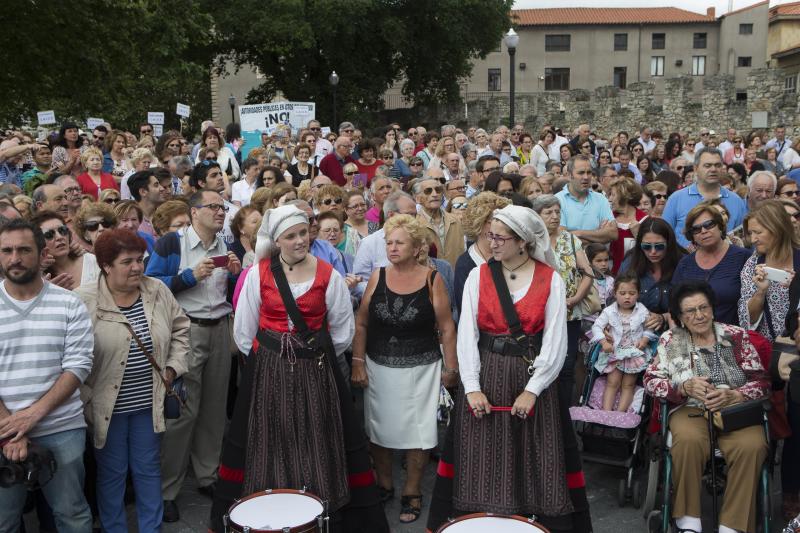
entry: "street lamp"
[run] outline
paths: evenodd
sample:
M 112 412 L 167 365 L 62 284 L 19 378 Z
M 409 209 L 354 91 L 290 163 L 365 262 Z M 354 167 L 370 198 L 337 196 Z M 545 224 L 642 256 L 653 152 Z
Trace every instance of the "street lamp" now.
M 515 122 L 515 54 L 519 39 L 518 34 L 511 28 L 505 36 L 504 40 L 508 50 L 510 58 L 510 106 L 509 104 L 510 123 L 509 127 L 513 129 Z
M 335 131 L 337 127 L 336 120 L 336 97 L 337 87 L 339 82 L 339 78 L 338 74 L 333 70 L 329 76 L 329 82 L 332 87 L 333 103 L 332 116 L 332 120 L 331 129 Z
M 231 111 L 231 122 L 234 123 L 236 122 L 235 117 L 235 112 L 236 100 L 235 96 L 231 94 L 229 97 L 228 101 Z

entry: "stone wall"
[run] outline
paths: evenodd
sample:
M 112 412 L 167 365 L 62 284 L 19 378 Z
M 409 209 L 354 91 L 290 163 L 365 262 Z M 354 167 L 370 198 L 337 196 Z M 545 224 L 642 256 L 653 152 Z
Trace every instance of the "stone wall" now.
M 663 95 L 656 96 L 652 82 L 630 83 L 625 91 L 608 85 L 591 91 L 577 89 L 564 92 L 542 92 L 517 95 L 515 112 L 516 120 L 524 123 L 529 131 L 537 131 L 544 123 L 554 123 L 562 127 L 571 129 L 584 122 L 590 123 L 593 130 L 604 136 L 623 130 L 634 131 L 644 123 L 663 132 L 678 131 L 697 133 L 702 126 L 723 133 L 727 127 L 734 127 L 741 131 L 752 129 L 752 112 L 767 111 L 769 128 L 782 123 L 787 125 L 787 133 L 800 132 L 800 126 L 795 126 L 800 119 L 799 93 L 784 93 L 784 72 L 779 69 L 752 69 L 748 77 L 746 101 L 737 101 L 734 77 L 730 75 L 709 76 L 703 80 L 702 94 L 693 93 L 693 77 L 683 76 L 665 80 Z M 446 123 L 494 128 L 499 123 L 507 123 L 509 115 L 508 94 L 481 93 L 476 95 L 467 94 L 468 119 L 464 118 L 464 104 L 425 106 L 386 113 L 385 119 L 436 126 Z

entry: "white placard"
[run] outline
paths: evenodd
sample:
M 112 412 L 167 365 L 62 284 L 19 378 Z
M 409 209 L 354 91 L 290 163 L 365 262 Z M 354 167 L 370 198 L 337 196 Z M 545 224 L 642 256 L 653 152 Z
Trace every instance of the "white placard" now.
M 162 135 L 163 131 L 163 125 L 158 124 L 154 124 L 153 127 L 153 133 L 155 137 L 159 137 Z
M 43 111 L 37 112 L 37 120 L 40 125 L 54 124 L 56 123 L 55 114 L 53 110 L 49 110 L 47 111 Z
M 331 128 L 326 126 L 325 127 L 321 127 L 321 134 L 322 136 L 326 136 L 331 133 Z
M 94 130 L 97 126 L 102 124 L 105 122 L 103 118 L 90 117 L 86 119 L 87 128 L 90 130 Z
M 152 125 L 164 125 L 164 112 L 147 112 L 147 122 Z
M 186 118 L 190 116 L 190 106 L 184 104 L 178 103 L 177 102 L 176 109 L 176 114 L 179 116 L 184 117 Z
M 275 102 L 267 104 L 256 104 L 239 106 L 239 113 L 242 131 L 260 132 L 280 124 L 289 124 L 295 133 L 306 126 L 307 122 L 315 117 L 315 102 Z

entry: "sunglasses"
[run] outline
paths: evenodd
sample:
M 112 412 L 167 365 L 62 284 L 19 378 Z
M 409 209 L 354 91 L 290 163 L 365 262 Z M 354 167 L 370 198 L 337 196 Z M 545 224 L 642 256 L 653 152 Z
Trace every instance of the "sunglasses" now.
M 356 172 L 345 172 L 344 174 L 347 176 L 353 176 L 357 174 L 357 170 Z
M 690 226 L 690 232 L 694 235 L 701 233 L 704 230 L 709 230 L 716 226 L 716 222 L 713 220 L 709 220 L 703 223 Z
M 796 190 L 788 190 L 790 191 L 785 191 L 781 193 L 781 196 L 785 196 L 792 197 L 800 195 L 800 191 Z
M 438 194 L 442 194 L 444 190 L 444 186 L 437 186 L 433 187 L 426 187 L 423 191 L 423 193 L 427 196 L 428 196 L 434 193 L 434 192 Z
M 664 251 L 666 248 L 666 243 L 641 243 L 640 246 L 641 250 L 645 252 L 656 251 Z
M 452 203 L 452 208 L 455 209 L 460 209 L 458 210 L 466 209 L 467 205 L 467 203 L 461 202 L 456 202 Z
M 410 166 L 423 166 L 423 163 L 421 162 L 414 162 L 410 163 Z
M 667 199 L 667 195 L 665 194 L 655 194 L 653 195 L 656 200 Z
M 315 131 L 321 131 L 321 128 L 319 127 L 315 127 L 317 128 L 309 128 L 310 130 Z
M 121 199 L 119 198 L 106 198 L 104 201 L 104 203 L 111 204 L 115 204 L 121 201 Z
M 686 143 L 686 146 L 693 147 L 695 146 L 695 143 L 691 142 L 693 143 Z
M 85 230 L 92 232 L 98 230 L 101 224 L 103 228 L 108 229 L 113 228 L 114 224 L 113 222 L 106 220 L 102 220 L 100 221 L 88 221 L 84 223 Z
M 452 190 L 461 191 L 466 191 L 466 187 L 467 186 L 463 185 L 462 186 L 448 187 L 447 191 L 454 191 Z
M 43 232 L 44 239 L 48 241 L 54 239 L 56 233 L 63 236 L 67 236 L 70 232 L 69 228 L 65 225 L 58 226 L 60 227 Z
M 341 205 L 342 203 L 342 199 L 340 198 L 328 198 L 322 201 L 323 205 L 329 206 L 333 204 L 337 205 Z

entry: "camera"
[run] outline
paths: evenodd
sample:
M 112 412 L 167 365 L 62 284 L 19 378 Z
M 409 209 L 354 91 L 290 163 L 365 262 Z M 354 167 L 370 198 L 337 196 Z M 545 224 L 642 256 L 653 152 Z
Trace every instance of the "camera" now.
M 56 461 L 51 450 L 31 443 L 28 447 L 28 456 L 23 462 L 12 462 L 0 453 L 0 487 L 7 488 L 19 484 L 25 485 L 28 490 L 34 490 L 43 486 L 51 480 L 57 468 Z

